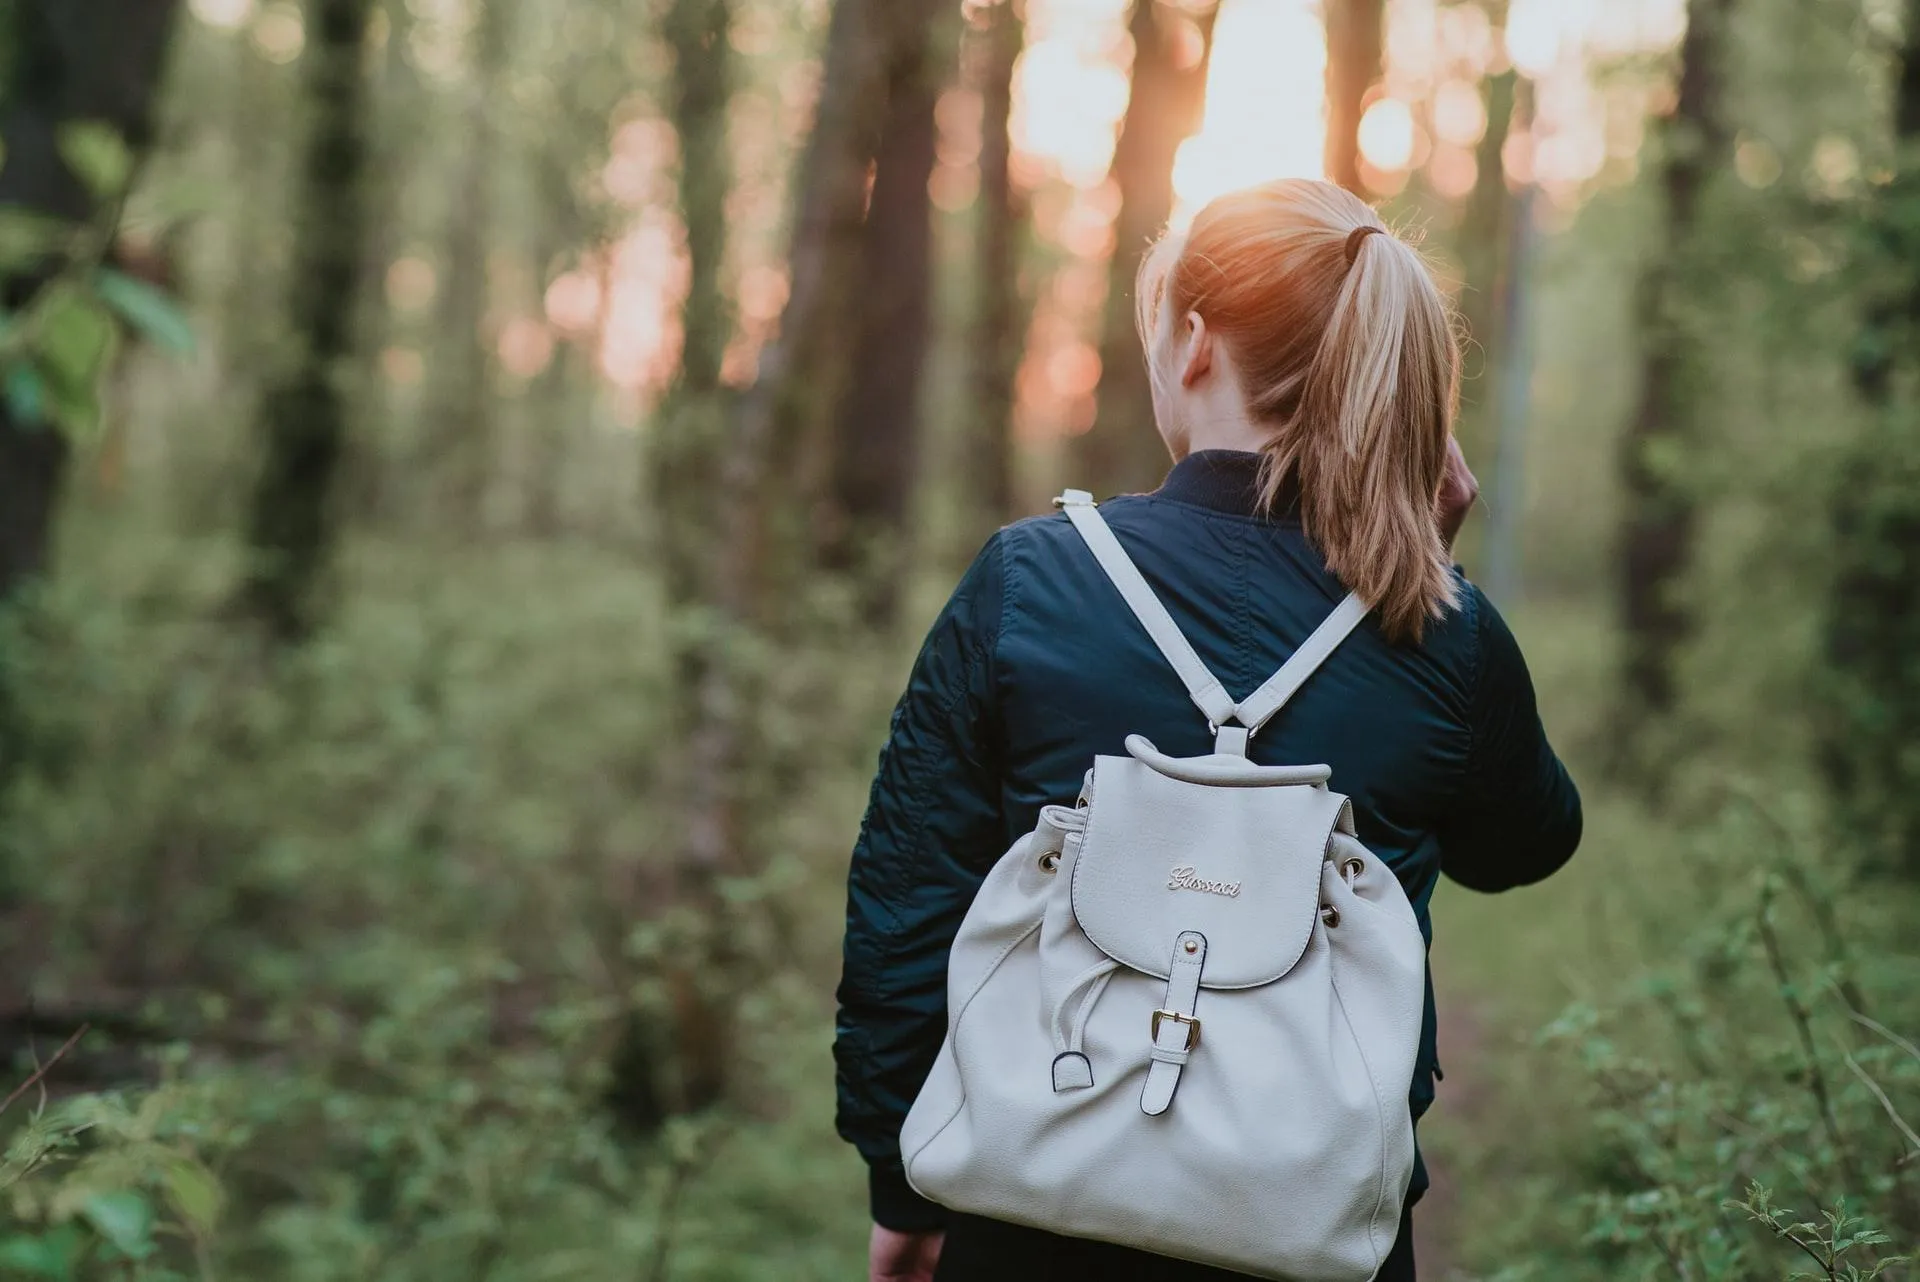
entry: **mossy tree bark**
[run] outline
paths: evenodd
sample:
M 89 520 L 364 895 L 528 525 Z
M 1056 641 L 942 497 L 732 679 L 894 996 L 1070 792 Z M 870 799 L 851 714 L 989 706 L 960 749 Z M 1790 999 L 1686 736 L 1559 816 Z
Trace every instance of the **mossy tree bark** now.
M 304 155 L 291 300 L 292 358 L 263 399 L 258 424 L 264 460 L 253 498 L 249 532 L 252 560 L 242 594 L 253 612 L 280 641 L 300 641 L 312 632 L 320 616 L 324 582 L 334 549 L 334 491 L 357 373 L 352 360 L 365 235 L 362 185 L 367 158 L 366 85 L 362 63 L 373 0 L 315 0 L 308 13 L 310 36 L 305 62 L 312 121 Z
M 1689 445 L 1688 420 L 1698 401 L 1707 361 L 1698 339 L 1676 313 L 1691 278 L 1685 270 L 1708 183 L 1731 164 L 1732 135 L 1723 101 L 1733 0 L 1693 0 L 1683 44 L 1676 110 L 1661 131 L 1660 187 L 1665 206 L 1661 239 L 1644 270 L 1641 285 L 1642 382 L 1638 410 L 1623 439 L 1619 466 L 1626 503 L 1619 564 L 1619 606 L 1625 646 L 1623 742 L 1637 740 L 1639 727 L 1673 707 L 1675 653 L 1690 631 L 1689 613 L 1679 595 L 1691 561 L 1696 505 L 1682 462 Z
M 679 137 L 679 193 L 689 268 L 689 289 L 682 313 L 684 342 L 679 373 L 658 415 L 650 474 L 652 506 L 670 605 L 681 620 L 725 617 L 725 604 L 715 599 L 726 570 L 726 455 L 732 445 L 721 370 L 734 325 L 725 285 L 726 205 L 732 182 L 727 121 L 731 90 L 731 0 L 672 0 L 663 30 L 673 57 L 671 112 Z M 720 892 L 721 879 L 740 870 L 743 820 L 737 795 L 741 762 L 732 708 L 739 675 L 732 667 L 737 637 L 685 626 L 676 645 L 676 740 L 693 746 L 673 769 L 677 823 L 671 894 L 697 936 L 674 949 L 665 979 L 673 1031 L 673 1054 L 654 1057 L 672 1070 L 656 1084 L 668 1111 L 682 1112 L 712 1105 L 725 1091 L 732 1041 L 728 908 Z M 707 725 L 708 699 L 726 698 L 724 726 Z M 725 740 L 708 742 L 717 729 Z
M 1840 800 L 1839 817 L 1868 844 L 1870 864 L 1920 880 L 1920 770 L 1912 749 L 1920 739 L 1920 527 L 1920 429 L 1916 429 L 1913 350 L 1920 339 L 1920 0 L 1910 0 L 1891 115 L 1896 153 L 1893 178 L 1870 197 L 1862 230 L 1862 277 L 1869 296 L 1854 362 L 1854 384 L 1872 419 L 1839 466 L 1831 506 L 1836 559 L 1827 608 L 1826 646 L 1833 686 L 1821 728 L 1824 771 Z

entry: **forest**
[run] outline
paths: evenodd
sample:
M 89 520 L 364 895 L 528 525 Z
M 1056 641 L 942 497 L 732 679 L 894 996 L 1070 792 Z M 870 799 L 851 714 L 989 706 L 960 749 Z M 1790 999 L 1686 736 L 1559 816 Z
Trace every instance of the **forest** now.
M 1584 848 L 1562 876 L 1499 898 L 1444 886 L 1434 908 L 1444 1084 L 1421 1133 L 1436 1184 L 1417 1215 L 1422 1277 L 1517 1282 L 1920 1278 L 1920 972 L 1920 0 L 0 0 L 0 1279 L 483 1282 L 863 1278 L 866 1174 L 833 1132 L 832 1026 L 848 857 L 891 708 L 927 624 L 984 538 L 1069 485 L 1106 494 L 1152 489 L 1166 470 L 1133 326 L 1133 272 L 1151 237 L 1225 191 L 1284 176 L 1329 177 L 1372 201 L 1434 261 L 1470 336 L 1459 438 L 1485 489 L 1458 551 L 1525 645 L 1547 724 L 1587 799 Z

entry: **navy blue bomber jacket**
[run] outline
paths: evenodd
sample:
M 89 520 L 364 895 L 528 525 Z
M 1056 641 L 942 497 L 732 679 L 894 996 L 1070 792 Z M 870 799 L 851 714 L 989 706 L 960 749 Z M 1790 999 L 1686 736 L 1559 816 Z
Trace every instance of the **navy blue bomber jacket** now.
M 852 863 L 836 1044 L 839 1130 L 870 1163 L 873 1219 L 899 1231 L 938 1228 L 945 1212 L 912 1192 L 901 1171 L 898 1132 L 946 1033 L 946 964 L 952 940 L 987 870 L 1048 804 L 1072 804 L 1096 754 L 1122 754 L 1125 736 L 1139 732 L 1176 757 L 1212 752 L 1208 724 L 1064 515 L 1013 524 L 991 538 L 934 624 L 895 712 Z M 1580 797 L 1542 730 L 1529 673 L 1508 627 L 1480 590 L 1462 581 L 1462 608 L 1429 625 L 1420 645 L 1390 645 L 1369 619 L 1253 741 L 1249 753 L 1260 764 L 1329 763 L 1333 789 L 1352 798 L 1360 839 L 1399 875 L 1431 943 L 1430 899 L 1441 873 L 1474 890 L 1498 891 L 1542 880 L 1570 859 L 1582 832 Z M 1258 455 L 1209 450 L 1178 463 L 1159 492 L 1105 501 L 1100 510 L 1204 662 L 1241 699 L 1272 675 L 1345 595 L 1284 501 L 1271 518 L 1258 515 Z M 1437 1064 L 1432 983 L 1410 1104 L 1416 1119 L 1432 1101 Z

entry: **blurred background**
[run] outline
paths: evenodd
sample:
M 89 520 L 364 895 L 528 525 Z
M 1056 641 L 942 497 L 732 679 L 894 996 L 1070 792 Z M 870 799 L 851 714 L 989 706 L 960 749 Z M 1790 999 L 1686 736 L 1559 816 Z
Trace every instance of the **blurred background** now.
M 984 536 L 1066 486 L 1151 489 L 1164 471 L 1130 323 L 1132 269 L 1152 233 L 1227 189 L 1287 175 L 1328 176 L 1364 193 L 1428 250 L 1472 329 L 1461 438 L 1488 491 L 1461 550 L 1526 644 L 1549 724 L 1589 798 L 1586 849 L 1562 877 L 1496 901 L 1445 888 L 1436 907 L 1445 1084 L 1424 1133 L 1438 1180 L 1420 1218 L 1423 1275 L 1447 1280 L 1916 1277 L 1890 1258 L 1920 1242 L 1920 150 L 1920 0 L 117 0 L 3 0 L 0 21 L 0 1279 L 840 1280 L 864 1276 L 864 1171 L 832 1133 L 830 1034 L 846 861 L 887 717 L 923 628 Z

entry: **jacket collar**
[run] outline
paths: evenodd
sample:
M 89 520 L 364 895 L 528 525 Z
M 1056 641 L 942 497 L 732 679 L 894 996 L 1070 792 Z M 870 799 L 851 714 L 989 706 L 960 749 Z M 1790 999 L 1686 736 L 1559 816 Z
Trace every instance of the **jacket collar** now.
M 1261 517 L 1260 496 L 1261 454 L 1230 450 L 1209 450 L 1193 453 L 1175 465 L 1157 492 L 1157 497 L 1240 516 Z M 1299 498 L 1296 481 L 1289 476 L 1283 483 L 1270 518 L 1278 520 L 1297 520 Z

